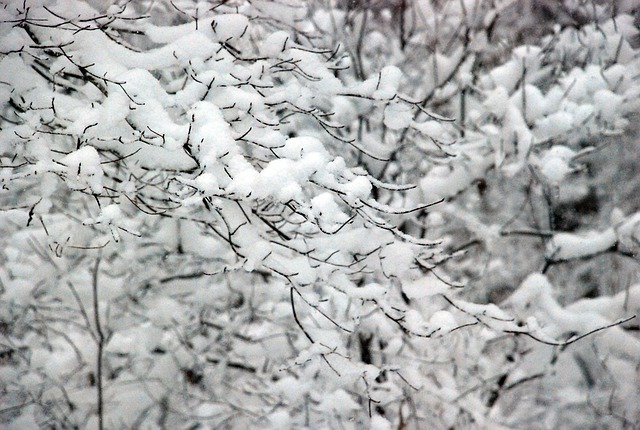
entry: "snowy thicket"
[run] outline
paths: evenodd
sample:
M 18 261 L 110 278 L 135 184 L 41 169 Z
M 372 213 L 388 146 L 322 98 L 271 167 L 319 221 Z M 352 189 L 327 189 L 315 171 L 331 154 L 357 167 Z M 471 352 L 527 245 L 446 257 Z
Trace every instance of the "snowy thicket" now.
M 374 428 L 629 428 L 640 423 L 640 340 L 637 335 L 640 292 L 637 275 L 640 205 L 629 204 L 608 171 L 617 167 L 605 152 L 624 144 L 636 127 L 640 71 L 633 3 L 484 1 L 254 2 L 23 0 L 6 2 L 0 10 L 0 243 L 0 420 L 10 428 Z M 618 196 L 600 205 L 607 193 Z M 550 25 L 537 26 L 543 14 Z

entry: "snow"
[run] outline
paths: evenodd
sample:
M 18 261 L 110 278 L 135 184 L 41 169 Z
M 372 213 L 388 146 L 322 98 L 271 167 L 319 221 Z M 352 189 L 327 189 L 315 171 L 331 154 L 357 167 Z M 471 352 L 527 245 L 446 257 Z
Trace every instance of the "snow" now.
M 337 204 L 332 194 L 328 192 L 325 192 L 318 195 L 311 200 L 312 213 L 317 220 L 323 220 L 323 224 L 329 225 L 336 224 L 342 224 L 348 220 L 348 217 Z
M 359 408 L 359 405 L 345 390 L 339 389 L 331 393 L 325 393 L 316 408 L 319 411 L 329 415 L 335 414 L 343 417 Z
M 618 237 L 618 244 L 621 251 L 625 251 L 633 253 L 637 252 L 639 248 L 640 228 L 640 212 L 635 213 L 625 217 L 624 216 L 621 211 L 614 211 L 612 214 L 612 221 L 616 224 L 615 227 L 616 233 Z M 615 220 L 616 215 L 623 219 Z
M 27 305 L 31 299 L 31 295 L 35 285 L 31 282 L 24 279 L 12 279 L 5 284 L 6 281 L 1 282 L 6 285 L 6 291 L 3 295 L 4 299 L 9 303 L 20 305 Z
M 535 142 L 535 137 L 532 132 L 531 132 L 519 107 L 510 102 L 507 105 L 504 121 L 505 127 L 505 134 L 510 137 L 517 150 L 518 158 L 522 161 L 527 157 L 532 146 Z
M 563 181 L 567 175 L 571 173 L 573 169 L 571 169 L 566 161 L 558 157 L 554 157 L 545 160 L 541 170 L 542 175 L 551 183 L 556 185 Z
M 385 418 L 379 415 L 374 415 L 371 419 L 369 430 L 391 430 L 392 426 L 390 422 Z
M 597 111 L 600 117 L 605 121 L 612 122 L 618 117 L 620 108 L 624 100 L 623 96 L 614 93 L 607 89 L 601 89 L 596 92 L 593 97 L 594 106 L 598 106 Z
M 629 85 L 629 70 L 627 66 L 620 64 L 614 64 L 602 71 L 603 77 L 607 81 L 608 87 L 617 91 L 624 91 L 628 89 Z
M 291 428 L 292 424 L 291 418 L 288 412 L 284 409 L 280 409 L 272 413 L 268 416 L 269 423 L 271 424 L 271 428 L 275 430 L 278 429 Z
M 14 430 L 35 429 L 39 428 L 40 424 L 36 420 L 35 406 L 27 405 L 23 410 L 21 415 L 17 418 L 12 420 L 5 425 L 7 425 L 6 430 Z
M 260 53 L 265 56 L 273 57 L 277 57 L 283 53 L 287 50 L 291 43 L 290 41 L 291 37 L 287 32 L 281 31 L 277 31 L 272 33 L 266 38 L 262 42 L 260 46 Z
M 304 400 L 304 396 L 307 395 L 311 387 L 310 383 L 291 376 L 285 376 L 274 383 L 271 388 L 274 393 L 281 396 L 289 402 L 293 403 Z
M 570 332 L 581 334 L 607 326 L 612 322 L 598 312 L 598 303 L 593 307 L 585 302 L 571 309 L 571 307 L 562 308 L 554 297 L 554 287 L 543 274 L 531 274 L 526 278 L 518 289 L 509 298 L 506 303 L 514 307 L 520 314 L 528 315 L 536 318 L 528 318 L 528 324 L 547 342 L 565 333 Z M 599 347 L 605 348 L 613 354 L 625 357 L 632 357 L 640 354 L 640 341 L 619 327 L 615 326 L 606 330 L 606 335 L 596 337 Z M 547 323 L 547 328 L 539 328 L 538 320 L 544 319 Z
M 584 69 L 576 68 L 572 69 L 568 75 L 559 80 L 566 92 L 566 96 L 572 101 L 580 103 L 588 101 L 589 97 L 599 90 L 606 88 L 607 84 L 603 78 L 599 67 L 595 65 L 589 65 Z
M 301 136 L 288 139 L 284 147 L 277 152 L 282 156 L 294 160 L 302 160 L 307 154 L 316 153 L 321 155 L 325 158 L 328 154 L 320 140 L 311 136 Z
M 483 86 L 487 87 L 491 86 L 496 87 L 503 87 L 508 92 L 512 91 L 515 87 L 522 74 L 522 65 L 516 61 L 511 61 L 493 69 L 483 83 Z
M 536 125 L 535 129 L 537 137 L 541 140 L 545 140 L 562 136 L 574 128 L 574 117 L 572 114 L 565 111 L 558 111 L 536 121 Z
M 23 61 L 22 62 L 18 56 L 4 56 L 0 61 L 0 71 L 2 71 L 2 81 L 6 84 L 0 84 L 4 88 L 11 88 L 18 94 L 29 90 L 33 88 L 39 83 L 42 78 L 34 71 L 30 68 L 26 67 Z M 3 103 L 8 98 L 9 92 L 3 94 Z
M 349 297 L 366 300 L 378 300 L 382 298 L 387 292 L 387 288 L 377 283 L 371 283 L 358 288 L 348 284 L 343 287 L 345 292 Z
M 411 299 L 420 299 L 433 296 L 448 291 L 450 287 L 431 273 L 430 273 L 425 276 L 416 280 L 408 280 L 402 283 L 402 291 Z
M 384 124 L 392 130 L 397 130 L 407 128 L 412 123 L 413 117 L 412 109 L 408 105 L 397 103 L 389 103 L 384 110 Z
M 168 26 L 163 26 L 161 27 L 146 23 L 144 27 L 145 34 L 150 38 L 152 42 L 159 44 L 165 44 L 173 42 L 184 37 L 187 37 L 195 32 L 195 23 L 190 22 L 184 24 Z M 211 24 L 214 18 L 201 18 L 199 21 L 199 29 L 207 29 L 211 28 Z
M 269 256 L 274 251 L 268 242 L 258 237 L 255 233 L 251 234 L 246 233 L 250 228 L 243 228 L 240 233 L 236 238 L 238 244 L 241 248 L 246 261 L 243 267 L 248 271 L 253 271 L 262 267 L 263 263 Z
M 469 314 L 479 316 L 485 316 L 492 319 L 499 321 L 508 321 L 512 320 L 512 317 L 496 305 L 491 303 L 487 304 L 478 304 L 466 301 L 460 300 L 455 301 L 455 305 L 464 311 Z
M 453 197 L 463 190 L 468 188 L 471 183 L 483 176 L 486 168 L 494 163 L 490 157 L 480 157 L 473 154 L 470 160 L 465 160 L 448 166 L 446 165 L 434 166 L 420 181 L 419 186 L 423 196 L 420 201 L 429 202 L 437 201 L 442 198 L 448 198 Z
M 486 91 L 486 97 L 483 103 L 487 110 L 495 115 L 499 118 L 501 118 L 505 115 L 508 102 L 509 98 L 509 94 L 506 88 L 502 86 L 496 86 L 494 89 Z
M 28 220 L 28 212 L 23 210 L 15 209 L 11 209 L 4 211 L 0 211 L 0 229 L 7 228 L 10 224 L 17 225 L 26 225 Z
M 1 43 L 3 47 L 4 52 L 15 51 L 20 51 L 28 41 L 25 37 L 25 33 L 19 29 L 14 27 L 12 30 L 2 35 Z
M 524 86 L 524 90 L 521 88 L 514 92 L 513 96 L 511 96 L 510 101 L 513 105 L 518 106 L 522 111 L 527 123 L 531 123 L 533 122 L 542 116 L 545 110 L 545 97 L 537 86 L 528 84 Z
M 563 233 L 558 233 L 553 236 L 547 248 L 547 253 L 548 257 L 556 260 L 563 260 L 580 258 L 593 255 L 607 251 L 616 245 L 618 239 L 614 229 L 612 228 L 600 232 L 596 231 L 591 231 L 583 234 Z
M 429 320 L 429 330 L 438 330 L 437 334 L 442 335 L 446 334 L 460 325 L 452 313 L 444 310 L 439 310 L 434 313 Z
M 259 174 L 255 184 L 251 187 L 256 198 L 266 198 L 272 196 L 283 202 L 287 202 L 291 200 L 303 200 L 302 191 L 299 181 L 309 179 L 306 169 L 302 168 L 300 164 L 291 160 L 285 159 L 278 159 L 270 162 Z M 321 165 L 317 164 L 318 168 Z
M 354 200 L 359 199 L 363 200 L 368 198 L 370 194 L 372 189 L 372 185 L 368 178 L 364 176 L 358 176 L 346 183 L 341 186 L 342 191 L 349 197 Z
M 325 10 L 319 9 L 314 11 L 313 18 L 313 22 L 317 25 L 320 30 L 331 33 L 335 32 L 339 28 L 343 27 L 346 13 L 343 11 L 338 9 L 330 10 Z
M 402 79 L 403 75 L 401 70 L 394 66 L 386 66 L 379 72 L 379 80 L 377 88 L 373 94 L 373 98 L 381 100 L 388 99 L 392 99 L 397 94 L 401 79 Z
M 112 204 L 105 207 L 101 210 L 101 214 L 98 222 L 114 223 L 120 220 L 123 214 L 118 204 Z
M 334 3 L 230 1 L 212 8 L 205 1 L 152 2 L 142 18 L 140 4 L 95 1 L 29 1 L 30 35 L 21 26 L 0 27 L 0 43 L 8 50 L 0 59 L 0 311 L 10 348 L 0 378 L 8 382 L 11 402 L 40 393 L 52 424 L 97 428 L 94 387 L 87 374 L 95 372 L 96 342 L 91 336 L 93 269 L 99 258 L 99 309 L 107 342 L 106 426 L 140 427 L 398 428 L 401 415 L 411 427 L 412 405 L 428 427 L 455 426 L 472 419 L 479 426 L 521 427 L 532 414 L 550 428 L 595 415 L 588 399 L 612 416 L 635 418 L 639 343 L 632 330 L 609 327 L 565 348 L 553 348 L 522 335 L 515 340 L 509 333 L 517 330 L 550 342 L 563 341 L 640 312 L 640 288 L 623 262 L 619 273 L 597 272 L 597 253 L 616 251 L 624 258 L 639 252 L 640 214 L 598 212 L 573 232 L 552 232 L 549 238 L 539 220 L 538 202 L 568 205 L 598 185 L 598 197 L 624 201 L 629 184 L 609 192 L 599 173 L 612 146 L 603 145 L 587 157 L 584 145 L 605 143 L 612 132 L 627 132 L 639 104 L 637 49 L 628 42 L 637 34 L 632 16 L 586 22 L 578 32 L 571 24 L 537 40 L 525 33 L 521 39 L 542 45 L 515 47 L 502 21 L 510 18 L 515 2 L 478 7 L 478 1 L 452 2 L 439 10 L 434 2 L 418 2 L 411 37 L 403 50 L 392 9 L 330 9 Z M 482 381 L 509 374 L 497 403 L 490 411 Z M 11 0 L 0 10 L 0 22 L 24 22 L 22 0 Z M 405 100 L 430 98 L 427 107 L 454 116 L 455 122 L 419 115 L 418 108 Z M 545 237 L 546 249 L 505 230 L 533 229 Z M 613 295 L 570 301 L 590 282 Z M 13 425 L 36 426 L 23 415 L 43 417 L 42 405 L 27 406 Z M 371 160 L 332 133 L 390 161 Z M 394 213 L 442 198 L 445 201 L 424 211 Z M 546 257 L 555 284 L 537 272 Z M 493 292 L 516 291 L 498 308 Z M 542 374 L 503 395 L 509 384 Z M 590 14 L 608 14 L 611 11 L 599 3 Z M 628 149 L 628 135 L 613 145 Z M 596 166 L 584 175 L 578 162 Z M 187 370 L 198 372 L 199 381 L 189 380 Z M 497 25 L 490 41 L 487 26 Z
M 574 171 L 570 164 L 577 153 L 564 145 L 556 145 L 543 153 L 539 160 L 535 160 L 535 164 L 539 165 L 540 172 L 546 180 L 553 185 L 559 185 L 568 175 Z
M 232 135 L 230 125 L 225 121 L 221 111 L 217 106 L 209 102 L 199 102 L 193 108 L 192 113 L 195 118 L 191 133 L 191 144 L 197 157 L 205 169 L 217 165 L 219 158 L 226 154 L 234 155 L 237 153 L 235 140 Z
M 212 27 L 215 34 L 220 41 L 224 42 L 239 38 L 242 35 L 246 32 L 249 25 L 249 20 L 245 15 L 239 14 L 223 14 L 215 17 L 212 22 Z
M 123 354 L 139 354 L 145 356 L 162 344 L 163 330 L 155 326 L 150 322 L 144 322 L 139 326 L 119 331 L 121 335 L 117 340 L 114 336 L 107 345 L 107 351 L 112 349 Z
M 614 321 L 622 316 L 631 315 L 640 315 L 640 284 L 635 284 L 613 296 L 605 296 L 587 299 L 582 299 L 570 304 L 566 308 L 569 312 L 579 313 L 596 312 L 605 318 L 610 321 Z
M 184 306 L 175 300 L 169 297 L 157 297 L 149 303 L 147 315 L 153 324 L 158 327 L 170 327 L 177 323 L 184 322 L 188 319 L 187 315 L 187 311 Z
M 102 181 L 104 173 L 100 163 L 100 156 L 94 147 L 90 146 L 83 146 L 83 147 L 67 155 L 60 160 L 60 164 L 65 167 L 56 169 L 66 174 L 67 178 L 65 182 L 70 189 L 75 190 L 83 190 L 88 187 L 93 193 L 100 194 L 103 190 L 103 186 Z
M 412 245 L 404 243 L 394 243 L 383 248 L 380 254 L 382 269 L 387 276 L 391 277 L 395 276 L 402 277 L 409 267 L 413 266 L 415 257 Z

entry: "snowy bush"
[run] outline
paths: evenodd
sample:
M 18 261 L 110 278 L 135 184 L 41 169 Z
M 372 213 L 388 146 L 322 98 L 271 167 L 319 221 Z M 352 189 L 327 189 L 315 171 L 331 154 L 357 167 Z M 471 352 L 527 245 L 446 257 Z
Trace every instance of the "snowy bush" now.
M 405 195 L 409 204 L 425 200 L 446 199 L 428 212 L 404 219 L 404 230 L 442 240 L 450 255 L 440 266 L 455 282 L 467 286 L 461 296 L 473 301 L 499 303 L 533 333 L 546 333 L 531 344 L 518 338 L 480 341 L 477 348 L 497 361 L 479 366 L 477 389 L 490 418 L 511 426 L 580 427 L 591 425 L 624 428 L 638 421 L 638 412 L 628 399 L 637 396 L 638 372 L 618 373 L 618 368 L 633 368 L 633 351 L 637 346 L 637 322 L 630 320 L 618 334 L 622 338 L 604 346 L 597 336 L 559 345 L 556 339 L 567 339 L 621 318 L 634 317 L 638 307 L 633 293 L 638 271 L 634 234 L 638 207 L 628 190 L 635 182 L 635 173 L 623 178 L 615 173 L 622 162 L 638 169 L 633 140 L 637 107 L 638 33 L 633 20 L 633 3 L 579 2 L 494 2 L 489 1 L 404 3 L 388 15 L 352 10 L 344 21 L 354 23 L 346 42 L 358 53 L 358 43 L 381 31 L 392 36 L 386 52 L 378 51 L 377 63 L 391 63 L 408 72 L 400 88 L 411 88 L 429 109 L 456 119 L 454 130 L 449 124 L 426 122 L 398 134 L 391 163 L 385 165 L 379 179 L 417 182 L 419 187 Z M 602 319 L 599 306 L 603 293 L 625 298 L 625 307 L 606 310 Z M 629 147 L 629 159 L 618 161 L 613 148 Z M 570 304 L 580 298 L 581 315 L 573 315 Z M 541 341 L 555 339 L 556 350 Z M 549 277 L 528 276 L 541 271 Z M 458 388 L 469 383 L 460 377 Z M 397 26 L 398 19 L 412 25 Z M 430 130 L 426 142 L 421 131 Z M 464 366 L 458 355 L 451 359 Z M 378 20 L 367 27 L 367 19 Z M 548 293 L 540 294 L 542 284 Z
M 565 267 L 609 253 L 635 262 L 639 208 L 612 209 L 601 224 L 565 229 L 556 218 L 561 206 L 585 199 L 599 182 L 586 171 L 615 140 L 632 129 L 638 96 L 637 30 L 626 6 L 564 4 L 555 12 L 558 25 L 529 40 L 495 43 L 520 2 L 378 2 L 351 4 L 294 1 L 196 2 L 192 0 L 123 2 L 29 0 L 7 2 L 0 11 L 0 176 L 0 238 L 1 418 L 9 428 L 390 428 L 583 427 L 590 424 L 622 429 L 639 422 L 637 358 L 640 352 L 635 316 L 640 306 L 638 285 L 595 298 L 558 290 L 579 277 Z M 578 21 L 564 25 L 565 13 Z

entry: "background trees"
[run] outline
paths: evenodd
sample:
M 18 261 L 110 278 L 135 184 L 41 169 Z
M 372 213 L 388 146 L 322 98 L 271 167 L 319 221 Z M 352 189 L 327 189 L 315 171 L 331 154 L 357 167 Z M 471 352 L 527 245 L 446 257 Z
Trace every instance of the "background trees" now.
M 12 428 L 242 428 L 452 428 L 545 426 L 629 428 L 638 422 L 637 314 L 640 292 L 637 286 L 634 124 L 638 89 L 637 31 L 631 3 L 457 2 L 251 2 L 205 3 L 188 0 L 104 4 L 78 1 L 9 2 L 2 10 L 0 78 L 2 95 L 2 266 L 2 419 Z

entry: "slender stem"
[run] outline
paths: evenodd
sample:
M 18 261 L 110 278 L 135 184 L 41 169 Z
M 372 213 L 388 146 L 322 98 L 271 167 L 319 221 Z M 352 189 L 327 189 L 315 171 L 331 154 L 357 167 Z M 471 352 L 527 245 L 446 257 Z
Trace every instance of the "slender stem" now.
M 100 318 L 98 294 L 98 276 L 101 257 L 99 256 L 96 260 L 93 270 L 92 277 L 94 317 L 95 327 L 96 325 L 97 361 L 96 365 L 97 371 L 96 381 L 97 393 L 98 425 L 99 430 L 104 430 L 104 422 L 103 382 L 102 367 L 104 343 L 104 334 L 102 330 Z

